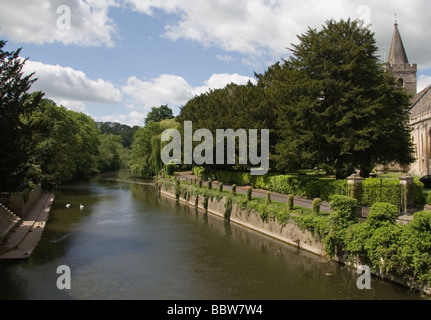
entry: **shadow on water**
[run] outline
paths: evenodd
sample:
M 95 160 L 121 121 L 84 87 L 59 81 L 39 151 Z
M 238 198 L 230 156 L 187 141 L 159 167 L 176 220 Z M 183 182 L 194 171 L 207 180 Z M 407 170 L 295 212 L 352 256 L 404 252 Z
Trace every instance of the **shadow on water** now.
M 233 299 L 250 299 L 269 300 L 298 299 L 302 300 L 325 299 L 346 300 L 344 299 L 363 300 L 396 299 L 419 299 L 420 295 L 411 293 L 407 288 L 393 284 L 376 277 L 372 279 L 373 289 L 362 291 L 357 288 L 357 281 L 359 276 L 356 271 L 336 263 L 303 251 L 274 239 L 256 232 L 234 223 L 230 223 L 218 217 L 187 205 L 180 204 L 171 198 L 159 196 L 159 205 L 164 208 L 174 210 L 176 215 L 187 218 L 200 226 L 199 231 L 212 240 L 199 245 L 206 247 L 205 264 L 210 270 L 217 270 L 218 274 L 223 274 L 231 286 L 229 290 Z M 197 250 L 190 252 L 196 254 L 193 258 L 197 261 L 204 259 Z
M 0 262 L 0 299 L 97 299 L 228 300 L 254 300 L 373 299 L 419 299 L 419 295 L 411 295 L 406 289 L 373 277 L 372 291 L 359 291 L 356 286 L 357 275 L 354 271 L 299 250 L 276 240 L 240 226 L 158 194 L 154 186 L 138 184 L 144 182 L 136 180 L 131 183 L 121 182 L 128 177 L 126 172 L 120 177 L 116 175 L 107 175 L 84 181 L 78 181 L 55 190 L 56 196 L 47 230 L 33 256 L 27 261 L 14 263 Z M 68 265 L 72 271 L 72 290 L 60 291 L 56 288 L 57 268 L 61 265 Z M 78 207 L 82 203 L 86 208 L 81 212 Z M 65 208 L 68 203 L 72 205 L 71 209 Z

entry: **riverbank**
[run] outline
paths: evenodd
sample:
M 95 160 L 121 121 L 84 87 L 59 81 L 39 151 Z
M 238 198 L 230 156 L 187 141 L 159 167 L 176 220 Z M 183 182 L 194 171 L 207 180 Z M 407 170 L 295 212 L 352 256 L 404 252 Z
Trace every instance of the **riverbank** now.
M 262 216 L 262 213 L 257 210 L 244 207 L 241 203 L 232 200 L 230 196 L 220 194 L 217 196 L 208 196 L 208 193 L 200 194 L 198 190 L 191 191 L 189 190 L 177 191 L 183 189 L 171 181 L 166 181 L 162 179 L 158 185 L 159 194 L 161 194 L 220 217 L 224 219 L 278 240 L 302 250 L 315 254 L 325 259 L 334 261 L 355 269 L 359 266 L 359 264 L 346 261 L 342 252 L 330 259 L 327 254 L 324 241 L 296 223 L 295 219 L 298 215 L 294 214 L 288 215 L 281 219 L 276 215 Z M 399 276 L 392 274 L 374 273 L 374 275 L 414 290 L 418 288 L 409 281 Z M 418 289 L 427 294 L 431 293 L 426 287 Z
M 29 258 L 37 246 L 40 240 L 48 222 L 51 208 L 55 196 L 49 192 L 43 191 L 38 200 L 25 217 L 20 220 L 20 224 L 10 233 L 5 238 L 0 245 L 0 260 L 24 260 Z

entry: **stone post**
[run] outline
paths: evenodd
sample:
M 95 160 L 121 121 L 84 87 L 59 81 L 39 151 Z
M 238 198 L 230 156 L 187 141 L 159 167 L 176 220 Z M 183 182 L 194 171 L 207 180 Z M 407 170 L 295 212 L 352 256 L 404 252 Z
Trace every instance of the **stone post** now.
M 355 198 L 358 202 L 358 204 L 362 204 L 363 186 L 363 180 L 364 180 L 361 176 L 354 174 L 347 178 L 348 180 L 348 190 L 347 195 L 350 197 Z
M 400 209 L 402 213 L 407 213 L 408 211 L 408 207 L 410 203 L 411 197 L 411 192 L 414 181 L 414 178 L 408 175 L 404 175 L 398 179 L 400 179 Z

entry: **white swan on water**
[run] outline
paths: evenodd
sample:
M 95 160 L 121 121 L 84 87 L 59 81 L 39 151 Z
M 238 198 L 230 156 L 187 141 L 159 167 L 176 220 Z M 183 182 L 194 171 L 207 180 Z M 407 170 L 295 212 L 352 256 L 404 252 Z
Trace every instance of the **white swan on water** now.
M 84 207 L 81 203 L 80 205 L 80 209 L 81 211 L 85 208 Z
M 71 207 L 71 204 L 67 204 L 66 207 L 68 209 L 72 208 Z

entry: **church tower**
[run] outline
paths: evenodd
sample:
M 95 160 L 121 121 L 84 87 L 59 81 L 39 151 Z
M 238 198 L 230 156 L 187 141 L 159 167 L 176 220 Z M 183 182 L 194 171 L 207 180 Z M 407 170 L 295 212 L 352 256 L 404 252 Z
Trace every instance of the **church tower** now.
M 399 86 L 404 88 L 406 92 L 412 95 L 417 95 L 417 64 L 410 65 L 407 56 L 399 30 L 397 20 L 395 24 L 395 29 L 389 54 L 387 63 L 389 69 L 396 78 Z

